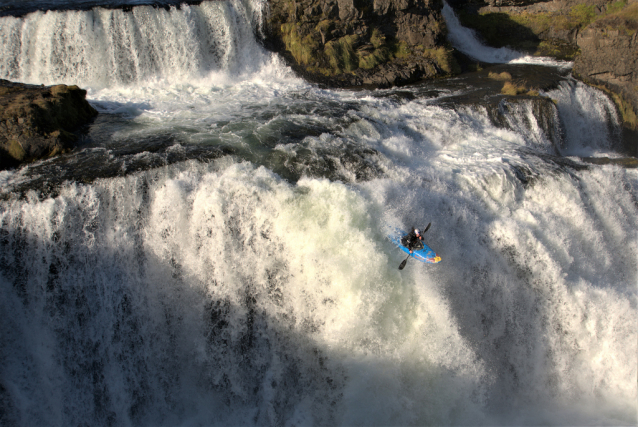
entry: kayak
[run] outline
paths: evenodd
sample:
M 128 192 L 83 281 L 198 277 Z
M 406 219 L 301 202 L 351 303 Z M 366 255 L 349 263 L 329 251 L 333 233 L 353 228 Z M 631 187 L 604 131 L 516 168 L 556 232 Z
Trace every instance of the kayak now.
M 429 246 L 422 242 L 424 248 L 418 249 L 414 249 L 410 256 L 422 262 L 435 264 L 441 262 L 441 257 L 436 254 Z M 392 242 L 396 245 L 403 251 L 409 255 L 409 249 L 401 243 L 401 238 L 407 234 L 409 234 L 399 229 L 396 229 L 395 232 L 389 235 L 388 236 Z

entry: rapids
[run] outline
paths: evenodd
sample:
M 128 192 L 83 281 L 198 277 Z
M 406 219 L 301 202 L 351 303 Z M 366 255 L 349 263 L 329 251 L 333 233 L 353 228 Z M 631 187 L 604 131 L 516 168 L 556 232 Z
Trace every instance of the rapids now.
M 115 425 L 636 425 L 637 386 L 638 172 L 634 169 L 586 164 L 579 156 L 613 156 L 619 127 L 614 105 L 601 93 L 572 79 L 563 63 L 503 65 L 550 73 L 559 83 L 542 93 L 556 102 L 527 98 L 512 100 L 483 85 L 481 75 L 387 90 L 366 91 L 328 90 L 304 82 L 256 41 L 265 5 L 261 2 L 232 0 L 169 8 L 135 7 L 131 10 L 46 11 L 0 18 L 0 77 L 39 84 L 72 83 L 88 88 L 88 100 L 101 112 L 73 153 L 0 174 L 0 425 Z M 435 266 L 409 261 L 403 272 L 396 269 L 404 256 L 385 236 L 392 227 L 424 226 L 432 222 L 426 241 L 444 260 Z M 451 25 L 453 44 L 474 36 Z

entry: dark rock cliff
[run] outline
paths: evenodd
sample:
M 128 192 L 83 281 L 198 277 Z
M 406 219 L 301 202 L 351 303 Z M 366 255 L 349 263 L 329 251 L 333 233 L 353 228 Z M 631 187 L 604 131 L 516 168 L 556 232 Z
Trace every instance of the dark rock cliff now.
M 294 69 L 311 81 L 326 83 L 335 86 L 352 86 L 371 85 L 383 87 L 411 83 L 420 79 L 448 76 L 455 73 L 457 65 L 446 42 L 446 27 L 441 12 L 443 0 L 270 0 L 269 6 L 267 46 L 283 54 Z
M 86 91 L 75 86 L 58 85 L 49 87 L 29 85 L 0 80 L 0 169 L 39 159 L 45 158 L 71 150 L 78 137 L 73 132 L 96 116 L 97 112 L 85 99 Z
M 601 87 L 610 92 L 620 112 L 624 122 L 624 136 L 625 148 L 632 156 L 638 156 L 638 21 L 614 18 L 597 21 L 579 33 L 576 40 L 581 51 L 581 55 L 577 57 L 574 66 L 573 73 L 585 82 Z

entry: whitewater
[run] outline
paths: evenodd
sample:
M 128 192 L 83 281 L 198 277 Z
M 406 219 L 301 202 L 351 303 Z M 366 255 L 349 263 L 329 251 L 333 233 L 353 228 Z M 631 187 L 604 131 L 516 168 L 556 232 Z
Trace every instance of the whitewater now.
M 454 45 L 513 67 L 543 67 L 561 74 L 560 84 L 543 94 L 555 101 L 542 115 L 535 99 L 514 101 L 495 93 L 487 101 L 461 101 L 481 89 L 465 77 L 387 90 L 331 90 L 305 82 L 257 42 L 267 5 L 259 0 L 231 0 L 174 7 L 37 12 L 0 18 L 0 78 L 36 84 L 74 83 L 88 90 L 87 100 L 101 113 L 72 153 L 0 174 L 0 425 L 23 426 L 109 425 L 187 426 L 246 425 L 629 425 L 637 424 L 638 282 L 638 171 L 614 165 L 591 165 L 584 157 L 615 157 L 620 121 L 607 96 L 569 77 L 569 64 L 494 52 L 483 46 L 445 10 Z M 443 259 L 437 266 L 411 261 L 399 272 L 403 254 L 386 237 L 391 229 L 431 224 L 425 240 Z

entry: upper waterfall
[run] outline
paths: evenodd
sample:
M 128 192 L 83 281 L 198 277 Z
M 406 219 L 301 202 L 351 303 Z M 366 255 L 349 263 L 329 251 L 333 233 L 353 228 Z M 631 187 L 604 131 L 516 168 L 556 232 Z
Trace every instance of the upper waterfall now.
M 99 88 L 142 83 L 146 81 L 165 80 L 173 82 L 186 82 L 207 77 L 212 71 L 232 75 L 250 73 L 260 68 L 270 57 L 257 42 L 253 32 L 259 30 L 264 2 L 259 0 L 230 0 L 223 2 L 204 2 L 198 5 L 164 8 L 145 6 L 134 7 L 130 10 L 96 8 L 86 11 L 61 11 L 35 12 L 22 17 L 0 17 L 0 78 L 38 84 L 70 83 L 92 88 Z

